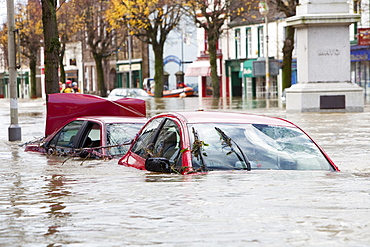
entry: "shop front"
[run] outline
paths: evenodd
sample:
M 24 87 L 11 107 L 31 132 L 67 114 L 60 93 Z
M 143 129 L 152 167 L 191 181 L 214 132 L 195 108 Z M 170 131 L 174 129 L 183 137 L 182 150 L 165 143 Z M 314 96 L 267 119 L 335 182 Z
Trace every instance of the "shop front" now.
M 253 76 L 253 61 L 256 61 L 256 59 L 251 59 L 244 61 L 241 65 L 241 70 L 238 77 L 242 78 L 243 84 L 243 96 L 247 99 L 253 99 L 257 98 L 257 92 L 256 88 L 257 82 L 257 78 Z
M 243 77 L 239 75 L 242 70 L 243 69 L 241 67 L 245 60 L 237 59 L 233 59 L 235 60 L 227 60 L 225 61 L 226 71 L 226 81 L 228 82 L 230 90 L 230 95 L 233 97 L 239 97 L 243 96 L 244 92 L 243 81 Z
M 265 66 L 265 61 L 260 59 L 250 59 L 246 60 L 231 60 L 227 61 L 226 65 L 228 69 L 228 76 L 232 90 L 232 96 L 241 96 L 247 99 L 260 99 L 266 97 L 266 89 L 269 93 L 269 97 L 276 98 L 277 94 L 277 75 L 279 74 L 280 64 L 277 60 L 270 59 L 269 63 L 270 69 L 270 83 L 269 87 L 266 87 Z
M 365 46 L 355 45 L 351 47 L 351 80 L 354 84 L 355 83 L 364 88 L 364 94 L 369 96 L 370 92 L 370 50 L 369 46 Z
M 17 97 L 20 98 L 28 98 L 29 96 L 29 89 L 30 91 L 29 84 L 29 72 L 23 72 L 22 74 L 18 73 L 17 76 Z M 4 73 L 0 73 L 0 98 L 8 98 L 9 96 L 9 87 L 8 89 L 9 81 L 9 74 L 5 72 Z
M 210 64 L 209 59 L 199 59 L 188 65 L 185 72 L 185 76 L 188 77 L 198 77 L 198 91 L 199 97 L 212 97 L 213 93 L 212 85 L 211 72 Z M 221 74 L 221 63 L 220 65 L 221 60 L 217 58 L 217 65 L 218 63 L 217 69 L 217 73 L 220 79 L 220 91 L 222 97 L 222 93 Z
M 66 70 L 65 73 L 66 80 L 71 80 L 72 82 L 76 82 L 80 81 L 78 79 L 78 70 Z
M 7 96 L 8 91 L 7 88 L 8 83 L 9 79 L 9 77 L 8 73 L 7 73 L 3 72 L 5 73 L 0 73 L 0 98 L 6 98 Z
M 134 59 L 131 61 L 126 60 L 122 61 L 117 61 L 117 79 L 115 83 L 115 88 L 123 87 L 128 88 L 142 88 L 142 83 L 143 79 L 142 72 L 142 60 L 140 59 Z M 130 74 L 131 76 L 131 81 L 130 78 Z M 131 83 L 132 85 L 129 84 Z

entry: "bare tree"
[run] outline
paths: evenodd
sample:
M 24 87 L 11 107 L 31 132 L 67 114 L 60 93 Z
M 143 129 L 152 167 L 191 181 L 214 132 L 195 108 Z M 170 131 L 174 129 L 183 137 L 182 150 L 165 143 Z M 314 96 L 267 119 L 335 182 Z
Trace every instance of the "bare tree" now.
M 37 66 L 38 58 L 38 53 L 41 46 L 41 40 L 43 40 L 43 32 L 41 20 L 42 18 L 41 9 L 41 5 L 39 0 L 29 0 L 27 5 L 19 4 L 18 7 L 18 13 L 16 16 L 16 27 L 18 32 L 21 49 L 21 54 L 27 58 L 28 58 L 30 71 L 30 94 L 31 98 L 37 98 L 36 83 Z
M 1 28 L 0 31 L 0 48 L 2 51 L 3 56 L 2 61 L 0 61 L 4 68 L 7 67 L 8 67 L 8 37 L 7 33 L 8 31 L 8 27 L 6 23 L 3 23 Z
M 182 7 L 184 3 L 183 1 L 171 0 L 112 0 L 108 14 L 110 22 L 114 26 L 124 25 L 129 28 L 130 35 L 133 35 L 142 41 L 151 45 L 153 49 L 155 60 L 155 73 L 154 77 L 155 85 L 155 97 L 163 97 L 163 60 L 164 46 L 169 33 L 178 25 L 183 14 Z
M 71 41 L 73 37 L 74 37 L 83 30 L 82 19 L 78 10 L 78 1 L 64 1 L 66 2 L 61 2 L 61 4 L 57 11 L 58 24 L 58 28 L 61 46 L 60 49 L 59 61 L 60 81 L 65 83 L 66 79 L 64 65 L 63 60 L 64 62 L 64 57 L 67 43 Z
M 197 0 L 188 0 L 185 8 L 189 15 L 193 17 L 194 21 L 199 28 L 203 28 L 205 31 L 207 39 L 208 50 L 210 62 L 211 74 L 213 93 L 213 97 L 220 97 L 220 79 L 217 73 L 217 44 L 224 30 L 224 27 L 231 16 L 238 16 L 244 11 L 250 8 L 252 1 L 242 0 L 215 0 L 211 1 Z
M 97 75 L 98 94 L 104 97 L 107 96 L 107 89 L 105 81 L 103 61 L 116 52 L 117 46 L 117 36 L 106 18 L 106 11 L 109 1 L 103 0 L 74 0 L 75 2 L 74 6 L 77 8 L 79 15 L 80 24 L 84 27 L 83 31 L 84 31 L 85 40 L 89 48 L 95 63 Z
M 295 28 L 291 26 L 287 26 L 285 30 L 285 37 L 283 49 L 282 78 L 282 88 L 284 89 L 290 87 L 292 83 L 291 79 L 292 75 L 292 56 L 294 48 L 294 44 Z M 270 0 L 270 5 L 275 7 L 278 12 L 283 12 L 285 15 L 285 17 L 290 17 L 296 15 L 296 9 L 298 2 L 297 0 Z
M 56 93 L 59 92 L 59 80 L 58 76 L 59 60 L 59 54 L 60 44 L 58 30 L 56 14 L 57 0 L 41 0 L 42 6 L 42 17 L 44 38 L 45 50 L 44 48 L 45 56 L 45 88 L 46 94 Z

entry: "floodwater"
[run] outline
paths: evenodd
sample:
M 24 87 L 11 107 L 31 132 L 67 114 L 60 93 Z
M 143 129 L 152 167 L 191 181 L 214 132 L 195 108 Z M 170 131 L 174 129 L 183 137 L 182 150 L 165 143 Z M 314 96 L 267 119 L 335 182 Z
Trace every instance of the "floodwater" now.
M 19 122 L 22 133 L 22 142 L 8 142 L 8 129 L 10 122 L 9 99 L 0 99 L 0 161 L 0 246 L 295 246 L 370 246 L 370 103 L 366 101 L 365 111 L 361 113 L 286 113 L 285 108 L 275 101 L 244 101 L 240 99 L 215 101 L 211 99 L 185 98 L 177 99 L 151 99 L 148 103 L 148 116 L 167 111 L 193 110 L 199 108 L 226 111 L 239 111 L 285 118 L 299 125 L 320 144 L 342 171 L 337 173 L 301 171 L 261 171 L 220 173 L 192 176 L 170 175 L 160 175 L 117 165 L 117 160 L 103 161 L 99 160 L 85 161 L 46 156 L 24 152 L 20 144 L 42 136 L 44 129 L 45 107 L 42 99 L 31 100 L 19 99 Z

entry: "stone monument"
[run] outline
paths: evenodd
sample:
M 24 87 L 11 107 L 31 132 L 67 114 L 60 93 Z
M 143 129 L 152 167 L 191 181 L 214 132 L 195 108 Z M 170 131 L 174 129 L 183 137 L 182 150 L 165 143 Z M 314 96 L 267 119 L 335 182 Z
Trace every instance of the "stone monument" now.
M 289 112 L 362 112 L 364 108 L 364 98 L 363 89 L 356 84 L 350 82 L 350 35 L 349 25 L 360 20 L 360 15 L 349 13 L 349 6 L 346 0 L 300 0 L 296 10 L 296 16 L 291 17 L 286 19 L 287 24 L 296 28 L 296 34 L 297 69 L 298 83 L 290 87 L 286 92 L 286 110 Z

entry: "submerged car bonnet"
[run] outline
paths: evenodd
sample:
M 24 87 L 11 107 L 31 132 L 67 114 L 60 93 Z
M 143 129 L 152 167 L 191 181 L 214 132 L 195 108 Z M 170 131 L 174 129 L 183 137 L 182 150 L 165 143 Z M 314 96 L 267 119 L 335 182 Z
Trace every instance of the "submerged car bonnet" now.
M 98 96 L 82 94 L 73 94 L 57 93 L 48 95 L 47 111 L 45 131 L 45 136 L 49 135 L 58 128 L 62 126 L 63 123 L 72 118 L 84 116 L 117 116 L 140 117 L 146 117 L 146 110 L 145 101 L 140 99 L 125 98 L 114 100 L 109 100 Z

